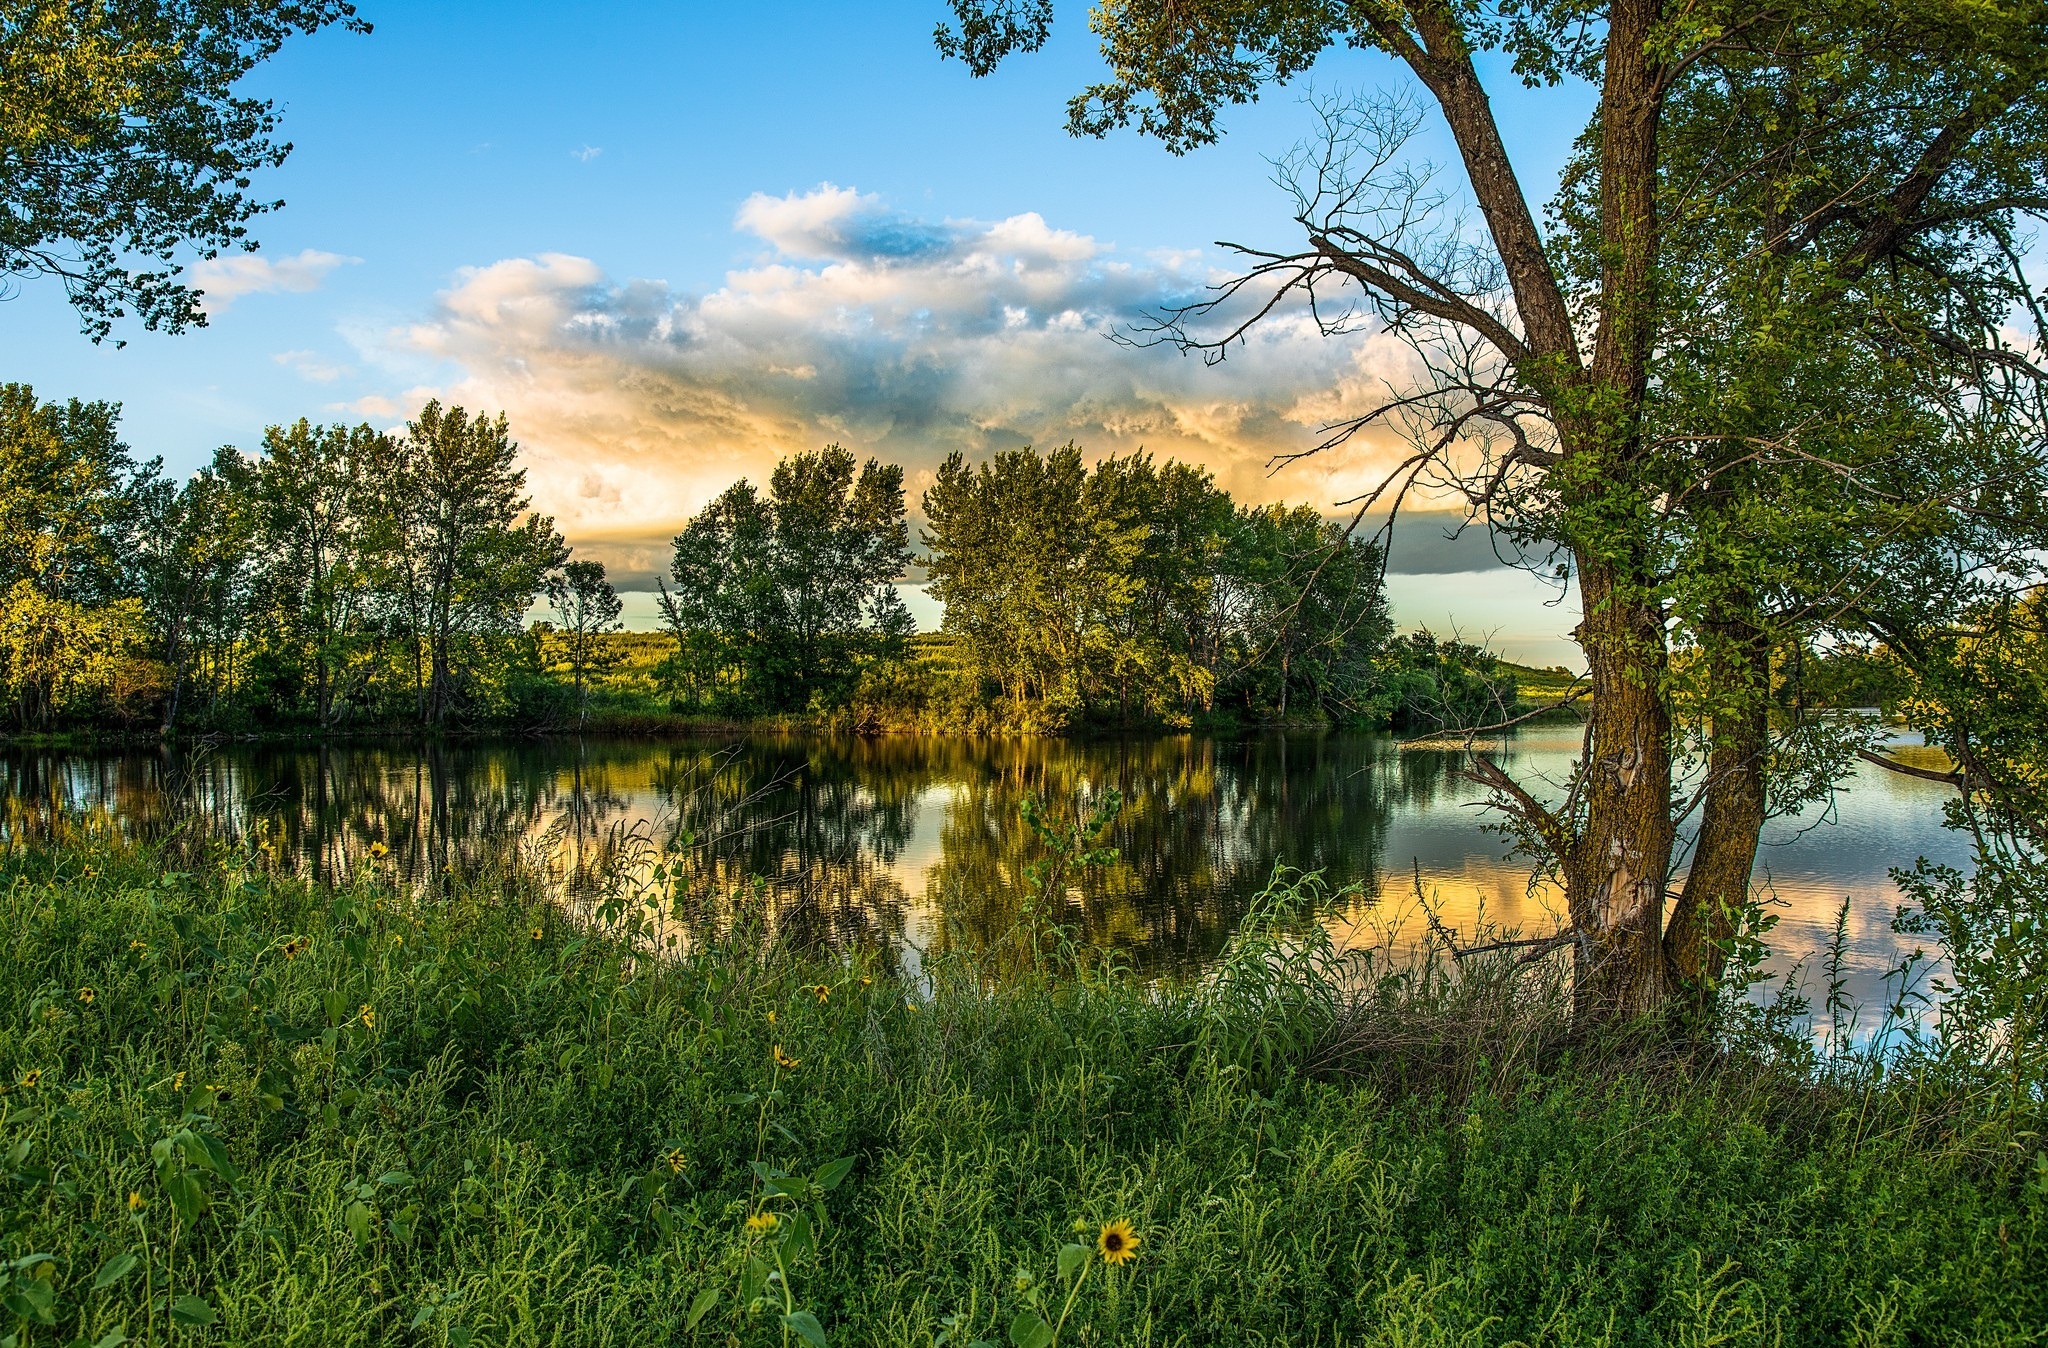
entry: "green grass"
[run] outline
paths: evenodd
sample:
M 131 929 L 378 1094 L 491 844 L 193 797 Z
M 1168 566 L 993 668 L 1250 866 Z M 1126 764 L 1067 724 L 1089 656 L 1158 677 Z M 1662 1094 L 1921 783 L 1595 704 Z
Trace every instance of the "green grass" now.
M 1239 983 L 1167 989 L 1076 968 L 1006 977 L 958 959 L 909 984 L 854 955 L 767 950 L 745 933 L 662 959 L 586 933 L 516 878 L 462 882 L 415 903 L 368 873 L 330 890 L 265 871 L 259 855 L 210 850 L 177 863 L 86 838 L 0 857 L 0 1079 L 0 1224 L 10 1265 L 0 1328 L 16 1344 L 658 1344 L 800 1343 L 811 1313 L 835 1345 L 1007 1342 L 1022 1311 L 1057 1313 L 1077 1280 L 1062 1344 L 2022 1344 L 2048 1335 L 2048 1165 L 2028 1130 L 1912 1071 L 1831 1083 L 1772 1064 L 1522 1040 L 1478 1003 L 1390 984 L 1342 1016 L 1252 950 Z M 1143 1245 L 1123 1269 L 1069 1252 L 1114 1217 L 1134 1223 Z M 746 1218 L 768 1209 L 783 1218 L 773 1234 L 748 1236 Z M 780 1252 L 791 1299 L 763 1279 Z M 744 1287 L 774 1304 L 750 1313 Z

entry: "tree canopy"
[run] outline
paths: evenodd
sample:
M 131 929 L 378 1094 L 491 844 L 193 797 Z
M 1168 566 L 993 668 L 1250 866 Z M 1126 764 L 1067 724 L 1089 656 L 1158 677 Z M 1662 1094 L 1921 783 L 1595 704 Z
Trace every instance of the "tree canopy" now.
M 367 33 L 349 0 L 0 0 L 0 276 L 14 282 L 52 277 L 63 285 L 86 333 L 96 342 L 110 336 L 116 321 L 133 316 L 148 329 L 174 332 L 206 323 L 200 294 L 184 283 L 182 253 L 209 259 L 230 248 L 254 248 L 248 224 L 281 203 L 250 197 L 253 173 L 282 163 L 292 147 L 278 140 L 275 105 L 235 92 L 239 80 L 293 37 L 336 24 Z

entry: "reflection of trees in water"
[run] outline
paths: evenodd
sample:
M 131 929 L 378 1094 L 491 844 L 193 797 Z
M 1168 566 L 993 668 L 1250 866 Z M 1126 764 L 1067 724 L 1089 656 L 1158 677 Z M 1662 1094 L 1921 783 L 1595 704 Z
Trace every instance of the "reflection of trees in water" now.
M 260 838 L 324 879 L 350 872 L 381 842 L 399 879 L 429 888 L 448 872 L 472 874 L 519 856 L 550 865 L 566 901 L 592 912 L 612 898 L 642 899 L 657 861 L 683 883 L 679 925 L 700 940 L 745 918 L 757 889 L 766 927 L 795 939 L 868 942 L 891 949 L 904 939 L 913 900 L 892 873 L 915 835 L 921 800 L 943 790 L 939 861 L 924 876 L 940 942 L 992 943 L 1014 929 L 1027 865 L 1043 853 L 1019 815 L 1027 793 L 1068 817 L 1113 786 L 1127 802 L 1108 839 L 1121 853 L 1116 865 L 1074 876 L 1066 915 L 1092 944 L 1120 948 L 1145 967 L 1190 967 L 1215 954 L 1277 862 L 1371 883 L 1391 802 L 1443 790 L 1448 756 L 1393 754 L 1385 741 L 1281 736 L 1222 742 L 1191 738 L 1098 741 L 757 737 L 737 741 L 346 744 L 323 747 L 236 746 L 162 755 L 0 754 L 0 786 L 11 800 L 80 807 L 103 801 L 135 832 L 187 821 L 218 836 Z
M 1012 740 L 985 749 L 946 815 L 941 861 L 927 875 L 927 894 L 942 915 L 941 938 L 986 948 L 1014 928 L 1026 890 L 1026 868 L 1042 851 L 1018 812 L 1026 794 L 1037 794 L 1054 815 L 1074 822 L 1111 786 L 1126 802 L 1107 839 L 1119 852 L 1117 863 L 1071 876 L 1066 914 L 1091 944 L 1125 950 L 1140 966 L 1190 968 L 1215 955 L 1277 863 L 1324 871 L 1339 882 L 1374 882 L 1388 810 L 1391 756 L 1353 740 L 1275 737 L 1235 741 L 1186 738 L 1073 743 Z

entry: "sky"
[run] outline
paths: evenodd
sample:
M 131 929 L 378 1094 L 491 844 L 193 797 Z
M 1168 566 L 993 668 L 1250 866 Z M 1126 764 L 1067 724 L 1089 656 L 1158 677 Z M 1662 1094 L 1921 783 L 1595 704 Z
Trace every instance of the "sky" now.
M 1065 100 L 1103 72 L 1080 6 L 1065 6 L 1049 47 L 977 81 L 933 50 L 941 2 L 538 5 L 358 0 L 372 35 L 329 32 L 296 42 L 248 79 L 249 90 L 277 100 L 294 154 L 254 190 L 288 204 L 257 222 L 260 251 L 197 264 L 211 322 L 176 338 L 127 328 L 125 346 L 90 344 L 55 286 L 32 282 L 0 304 L 0 377 L 34 384 L 40 396 L 118 400 L 130 447 L 187 473 L 226 443 L 254 450 L 266 426 L 305 418 L 398 427 L 430 397 L 509 416 L 535 499 L 581 554 L 604 560 L 643 624 L 670 534 L 737 477 L 763 478 L 780 455 L 831 442 L 905 466 L 911 504 L 943 455 L 1078 441 L 1091 455 L 1137 449 L 1201 463 L 1241 500 L 1307 502 L 1326 509 L 1375 481 L 1397 446 L 1375 440 L 1271 470 L 1272 456 L 1311 447 L 1320 428 L 1406 378 L 1404 351 L 1383 333 L 1326 338 L 1295 317 L 1272 322 L 1221 365 L 1107 340 L 1153 306 L 1199 292 L 1228 264 L 1216 240 L 1285 246 L 1295 243 L 1271 162 L 1312 133 L 1309 91 L 1326 97 L 1406 86 L 1393 64 L 1371 53 L 1334 52 L 1300 83 L 1227 113 L 1222 143 L 1178 157 L 1130 132 L 1095 141 L 1065 134 Z M 1389 564 L 1396 619 L 1489 642 L 1514 658 L 1578 667 L 1570 600 L 1497 562 L 1477 531 L 1448 539 L 1442 515 L 1404 529 Z M 1527 91 L 1500 71 L 1495 109 L 1530 195 L 1546 197 L 1593 100 L 1579 87 Z M 1412 147 L 1416 158 L 1451 162 L 1442 129 L 1426 125 Z M 938 606 L 912 602 L 929 626 Z

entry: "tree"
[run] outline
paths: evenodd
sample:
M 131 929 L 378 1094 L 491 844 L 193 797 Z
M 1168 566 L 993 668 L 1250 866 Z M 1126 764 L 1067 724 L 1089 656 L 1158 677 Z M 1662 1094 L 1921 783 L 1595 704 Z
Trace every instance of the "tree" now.
M 593 561 L 571 561 L 545 579 L 545 595 L 558 620 L 577 699 L 579 726 L 587 719 L 588 696 L 587 677 L 606 663 L 600 637 L 621 630 L 622 603 L 607 580 L 603 564 Z
M 444 409 L 437 399 L 428 403 L 398 442 L 377 437 L 365 446 L 371 465 L 365 511 L 374 523 L 365 545 L 413 671 L 415 707 L 420 724 L 439 728 L 463 705 L 494 652 L 502 657 L 506 645 L 521 636 L 523 617 L 543 588 L 545 576 L 565 560 L 568 552 L 549 517 L 531 514 L 506 418 L 471 417 L 460 407 Z
M 1334 429 L 1326 446 L 1377 423 L 1403 425 L 1415 449 L 1359 510 L 1399 500 L 1426 472 L 1447 480 L 1515 542 L 1558 553 L 1580 593 L 1591 696 L 1587 754 L 1563 801 L 1542 801 L 1482 754 L 1473 764 L 1564 887 L 1575 941 L 1577 1006 L 1586 1018 L 1645 1014 L 1712 978 L 1709 909 L 1724 910 L 1731 883 L 1746 885 L 1760 820 L 1756 699 L 1740 691 L 1710 715 L 1709 789 L 1702 798 L 1691 873 L 1716 876 L 1666 910 L 1684 804 L 1673 789 L 1686 708 L 1672 669 L 1672 631 L 1741 666 L 1736 689 L 1753 689 L 1770 647 L 1751 618 L 1751 566 L 1673 566 L 1684 540 L 1755 547 L 1754 522 L 1799 464 L 1839 476 L 1856 468 L 1804 450 L 1774 416 L 1761 437 L 1661 416 L 1659 361 L 1700 301 L 1725 302 L 1724 270 L 1691 269 L 1671 251 L 1699 204 L 1733 199 L 1748 210 L 1704 232 L 1725 245 L 1748 231 L 1796 286 L 1789 305 L 1807 316 L 1881 310 L 1873 288 L 1904 267 L 1926 278 L 1922 316 L 1969 315 L 1963 331 L 1924 321 L 1925 349 L 1953 340 L 1984 370 L 2010 367 L 1970 306 L 1925 303 L 1969 288 L 1914 260 L 2036 206 L 2039 179 L 2015 197 L 1996 168 L 2036 166 L 2043 72 L 2048 65 L 2038 4 L 1817 7 L 1797 3 L 1668 11 L 1662 0 L 1484 6 L 1287 3 L 1198 7 L 1146 0 L 1095 10 L 1112 77 L 1070 104 L 1070 127 L 1094 135 L 1134 122 L 1178 152 L 1216 138 L 1218 111 L 1302 70 L 1333 42 L 1380 48 L 1407 66 L 1449 128 L 1484 235 L 1445 224 L 1442 191 L 1398 159 L 1420 112 L 1397 96 L 1329 110 L 1329 135 L 1286 165 L 1305 248 L 1245 251 L 1250 271 L 1211 300 L 1168 314 L 1155 336 L 1219 358 L 1275 307 L 1308 300 L 1334 333 L 1352 322 L 1357 302 L 1414 345 L 1428 374 L 1420 387 Z M 1792 192 L 1774 170 L 1809 147 L 1766 118 L 1760 140 L 1713 129 L 1727 152 L 1721 177 L 1672 173 L 1718 161 L 1671 159 L 1674 98 L 1707 97 L 1757 72 L 1833 71 L 1859 99 L 1815 102 L 1808 122 L 1858 170 L 1834 181 L 1813 173 Z M 1508 157 L 1475 56 L 1501 50 L 1531 83 L 1581 77 L 1600 91 L 1581 157 L 1558 205 L 1558 241 L 1547 237 Z M 1052 5 L 953 0 L 959 27 L 940 31 L 940 46 L 979 73 L 1046 40 Z
M 143 493 L 132 568 L 145 620 L 158 657 L 167 669 L 171 683 L 163 702 L 159 733 L 169 735 L 176 729 L 187 689 L 206 657 L 231 659 L 235 645 L 244 638 L 249 596 L 249 564 L 257 523 L 243 487 L 248 471 L 233 450 L 225 450 L 181 486 L 162 479 L 151 479 Z M 218 697 L 218 680 L 206 690 L 209 702 Z
M 249 199 L 250 174 L 282 163 L 291 147 L 273 139 L 278 121 L 272 103 L 235 94 L 236 83 L 293 36 L 336 24 L 367 33 L 348 0 L 0 0 L 0 274 L 10 278 L 54 277 L 63 284 L 87 334 L 97 343 L 131 312 L 150 330 L 178 331 L 205 323 L 200 294 L 181 283 L 181 248 L 208 259 L 231 247 L 254 248 L 246 233 L 251 219 L 282 204 Z
M 895 651 L 914 626 L 894 583 L 910 560 L 900 467 L 868 460 L 857 468 L 852 453 L 834 445 L 779 461 L 765 497 L 744 479 L 726 490 L 675 536 L 671 574 L 677 588 L 660 599 L 665 624 L 678 641 L 678 672 L 718 698 L 727 674 L 742 705 L 767 710 L 801 710 L 814 695 L 842 690 L 863 657 Z
M 367 637 L 366 625 L 372 596 L 368 554 L 369 466 L 392 457 L 384 436 L 365 424 L 353 428 L 314 426 L 303 418 L 292 426 L 268 428 L 251 483 L 260 517 L 264 546 L 263 591 L 294 664 L 310 685 L 313 720 L 323 729 L 333 724 L 366 675 L 353 661 Z
M 29 385 L 0 384 L 0 688 L 13 704 L 14 720 L 22 728 L 45 728 L 61 709 L 106 687 L 115 664 L 140 634 L 140 607 L 126 594 L 121 563 L 131 551 L 140 495 L 155 476 L 155 464 L 138 468 L 116 433 L 119 405 L 108 403 L 40 403 Z

